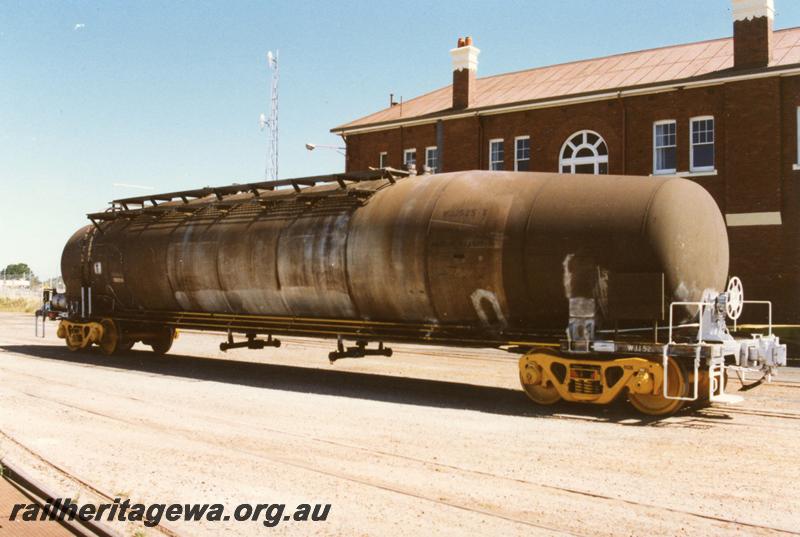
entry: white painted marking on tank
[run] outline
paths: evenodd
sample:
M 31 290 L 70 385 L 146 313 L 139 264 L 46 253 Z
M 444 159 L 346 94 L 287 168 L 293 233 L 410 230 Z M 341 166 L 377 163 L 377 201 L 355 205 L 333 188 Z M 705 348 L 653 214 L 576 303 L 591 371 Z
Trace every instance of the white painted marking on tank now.
M 174 294 L 175 299 L 181 307 L 185 311 L 191 310 L 191 303 L 186 293 L 182 291 L 176 290 Z
M 594 296 L 597 304 L 601 312 L 606 317 L 608 313 L 608 289 L 609 271 L 599 266 L 597 268 L 597 281 L 594 290 Z
M 575 254 L 571 253 L 566 255 L 562 263 L 563 269 L 563 284 L 566 298 L 570 298 L 572 295 L 572 274 L 569 268 L 571 261 Z
M 497 297 L 494 292 L 483 289 L 476 289 L 471 296 L 472 303 L 475 310 L 482 323 L 487 326 L 492 325 L 485 310 L 483 304 L 483 300 L 487 300 L 492 307 L 493 310 L 498 322 L 501 326 L 506 327 L 507 323 L 505 316 L 504 316 Z
M 690 296 L 689 290 L 683 281 L 681 281 L 674 291 L 674 296 L 677 301 L 687 301 Z

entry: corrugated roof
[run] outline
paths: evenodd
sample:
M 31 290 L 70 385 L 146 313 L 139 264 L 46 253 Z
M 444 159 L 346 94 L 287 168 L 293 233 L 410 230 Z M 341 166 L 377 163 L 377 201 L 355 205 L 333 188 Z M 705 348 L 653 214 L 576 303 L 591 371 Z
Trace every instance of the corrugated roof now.
M 546 100 L 694 78 L 720 73 L 733 68 L 733 38 L 713 40 L 646 50 L 525 70 L 477 79 L 474 105 L 470 108 L 482 108 L 531 101 Z M 401 120 L 420 118 L 451 110 L 452 102 L 451 85 L 439 89 L 348 123 L 334 129 L 339 130 Z M 800 63 L 800 27 L 774 31 L 772 68 Z

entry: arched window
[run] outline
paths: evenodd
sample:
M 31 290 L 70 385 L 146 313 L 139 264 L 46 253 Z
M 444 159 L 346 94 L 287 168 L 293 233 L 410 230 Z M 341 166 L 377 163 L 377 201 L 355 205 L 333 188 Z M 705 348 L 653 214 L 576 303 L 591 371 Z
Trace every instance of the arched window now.
M 562 147 L 560 155 L 560 173 L 597 174 L 608 174 L 608 152 L 606 143 L 600 135 L 590 130 L 584 130 L 573 134 L 567 140 Z

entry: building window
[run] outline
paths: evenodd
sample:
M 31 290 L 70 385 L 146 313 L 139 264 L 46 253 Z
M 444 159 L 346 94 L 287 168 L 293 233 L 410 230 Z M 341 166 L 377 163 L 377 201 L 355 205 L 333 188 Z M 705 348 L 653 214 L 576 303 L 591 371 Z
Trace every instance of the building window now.
M 797 107 L 797 118 L 796 127 L 797 149 L 797 158 L 795 166 L 796 169 L 800 169 L 800 107 Z
M 597 174 L 608 174 L 608 151 L 606 143 L 600 135 L 592 131 L 584 130 L 570 136 L 562 147 L 560 155 L 560 173 Z
M 691 119 L 691 138 L 690 161 L 690 171 L 710 171 L 714 169 L 714 118 L 711 116 L 704 116 Z
M 530 167 L 530 140 L 529 136 L 519 136 L 515 138 L 515 165 L 514 167 L 515 171 L 529 171 Z
M 410 149 L 405 149 L 403 155 L 403 163 L 407 170 L 412 166 L 416 166 L 416 151 L 415 147 Z
M 503 139 L 493 139 L 489 141 L 489 170 L 503 170 L 504 152 Z
M 654 150 L 653 161 L 653 168 L 654 174 L 676 173 L 676 122 L 672 120 L 659 121 L 654 123 L 653 136 L 653 146 Z
M 430 172 L 431 173 L 437 173 L 438 165 L 438 150 L 436 146 L 432 146 L 430 147 L 426 147 L 425 152 L 426 160 L 425 158 L 426 165 Z
M 379 155 L 379 168 L 384 168 L 388 166 L 388 152 L 381 152 Z

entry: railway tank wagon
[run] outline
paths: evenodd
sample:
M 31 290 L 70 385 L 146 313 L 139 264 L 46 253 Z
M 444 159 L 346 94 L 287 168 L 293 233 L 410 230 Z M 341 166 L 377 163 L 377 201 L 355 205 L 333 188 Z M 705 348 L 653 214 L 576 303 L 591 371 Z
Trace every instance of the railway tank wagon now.
M 416 176 L 398 170 L 384 169 L 367 172 L 235 185 L 116 200 L 108 211 L 87 215 L 93 223 L 77 231 L 66 244 L 61 261 L 66 292 L 45 303 L 49 318 L 60 318 L 59 334 L 74 351 L 95 344 L 110 354 L 142 341 L 161 353 L 168 351 L 178 327 L 229 332 L 221 348 L 278 346 L 281 334 L 335 338 L 338 346 L 329 359 L 391 353 L 384 342 L 405 341 L 443 345 L 502 347 L 520 352 L 520 378 L 527 395 L 543 405 L 562 399 L 606 403 L 625 391 L 636 408 L 651 414 L 673 413 L 686 399 L 700 400 L 724 393 L 717 370 L 751 352 L 750 365 L 774 367 L 786 349 L 771 335 L 761 353 L 735 348 L 719 314 L 735 296 L 724 290 L 728 271 L 728 245 L 725 224 L 713 198 L 701 187 L 684 179 L 473 171 Z M 721 331 L 716 339 L 700 332 L 683 344 L 651 337 L 644 346 L 640 331 L 628 344 L 619 327 L 663 324 L 668 317 L 676 322 L 706 318 Z M 245 341 L 234 342 L 234 333 L 245 334 Z

